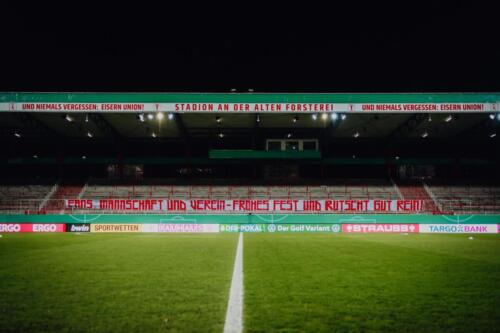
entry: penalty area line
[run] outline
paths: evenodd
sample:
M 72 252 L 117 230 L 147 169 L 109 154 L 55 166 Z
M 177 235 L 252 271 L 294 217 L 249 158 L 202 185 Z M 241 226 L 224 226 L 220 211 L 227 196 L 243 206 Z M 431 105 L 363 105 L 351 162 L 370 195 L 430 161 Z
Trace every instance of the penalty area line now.
M 223 333 L 241 333 L 243 330 L 243 235 L 240 231 L 234 265 L 229 297 Z

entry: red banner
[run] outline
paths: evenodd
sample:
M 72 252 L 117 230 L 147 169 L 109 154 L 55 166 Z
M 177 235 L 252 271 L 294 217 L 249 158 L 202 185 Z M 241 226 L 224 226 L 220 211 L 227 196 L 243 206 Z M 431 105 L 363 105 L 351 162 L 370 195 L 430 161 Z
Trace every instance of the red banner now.
M 16 223 L 0 223 L 0 232 L 16 233 L 19 232 L 34 232 L 38 233 L 49 232 L 65 232 L 66 228 L 66 224 L 38 224 Z
M 67 199 L 65 202 L 65 208 L 71 209 L 90 210 L 98 210 L 121 211 L 158 211 L 165 210 L 165 200 L 153 199 L 98 199 L 100 200 L 92 199 Z
M 342 232 L 349 233 L 419 233 L 419 224 L 342 224 Z
M 14 102 L 8 103 L 0 102 L 0 111 L 41 112 L 59 112 L 63 113 L 80 112 L 140 113 L 145 112 L 205 113 L 326 113 L 340 112 L 345 113 L 409 113 L 422 112 L 426 113 L 497 112 L 498 108 L 498 101 L 490 103 L 477 102 L 469 103 L 343 103 L 253 103 L 194 103 L 190 102 L 178 103 L 104 103 L 40 102 L 24 102 L 18 103 Z
M 298 212 L 324 212 L 328 213 L 345 212 L 349 213 L 378 212 L 390 212 L 411 213 L 423 211 L 423 200 L 294 200 L 290 199 L 262 200 L 251 199 L 223 200 L 199 199 L 195 200 L 131 199 L 69 199 L 64 201 L 66 209 L 81 210 L 133 211 L 155 211 L 178 212 L 283 212 L 291 213 Z

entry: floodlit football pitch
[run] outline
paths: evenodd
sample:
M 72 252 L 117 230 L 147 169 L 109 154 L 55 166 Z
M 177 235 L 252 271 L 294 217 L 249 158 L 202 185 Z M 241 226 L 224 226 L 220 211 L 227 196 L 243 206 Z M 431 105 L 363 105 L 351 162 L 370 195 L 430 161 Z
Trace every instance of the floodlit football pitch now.
M 500 332 L 500 236 L 494 235 L 458 235 L 420 234 L 247 234 L 242 236 L 243 293 L 242 297 L 243 311 L 242 320 L 244 332 Z M 63 234 L 4 234 L 0 241 L 0 332 L 220 332 L 224 330 L 234 273 L 239 234 L 83 234 L 67 233 Z

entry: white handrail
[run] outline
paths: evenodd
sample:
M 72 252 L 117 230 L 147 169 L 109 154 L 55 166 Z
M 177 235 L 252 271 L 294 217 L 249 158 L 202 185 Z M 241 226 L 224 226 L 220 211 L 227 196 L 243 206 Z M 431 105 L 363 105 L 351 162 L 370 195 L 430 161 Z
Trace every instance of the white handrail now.
M 422 180 L 423 187 L 426 192 L 433 201 L 436 206 L 437 208 L 438 206 L 439 211 L 442 211 L 442 206 L 434 194 L 425 182 Z
M 52 187 L 51 189 L 44 198 L 43 198 L 38 207 L 38 210 L 42 210 L 42 208 L 46 205 L 48 201 L 53 195 L 57 190 L 59 186 L 57 181 Z
M 86 192 L 88 185 L 88 181 L 87 181 L 82 188 L 77 197 L 77 199 L 81 199 L 85 192 Z
M 391 176 L 390 180 L 395 190 L 398 195 L 398 196 L 400 199 L 404 199 L 404 198 L 399 188 L 395 182 L 392 178 Z

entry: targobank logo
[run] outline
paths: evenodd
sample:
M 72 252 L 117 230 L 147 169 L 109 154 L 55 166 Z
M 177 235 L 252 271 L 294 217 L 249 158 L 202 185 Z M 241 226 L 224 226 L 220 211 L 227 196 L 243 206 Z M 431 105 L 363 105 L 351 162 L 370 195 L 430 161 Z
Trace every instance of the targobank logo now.
M 425 224 L 427 225 L 422 225 L 423 229 L 421 232 L 434 233 L 496 233 L 495 225 L 480 224 L 475 225 L 471 224 L 459 224 L 455 225 L 445 224 Z

